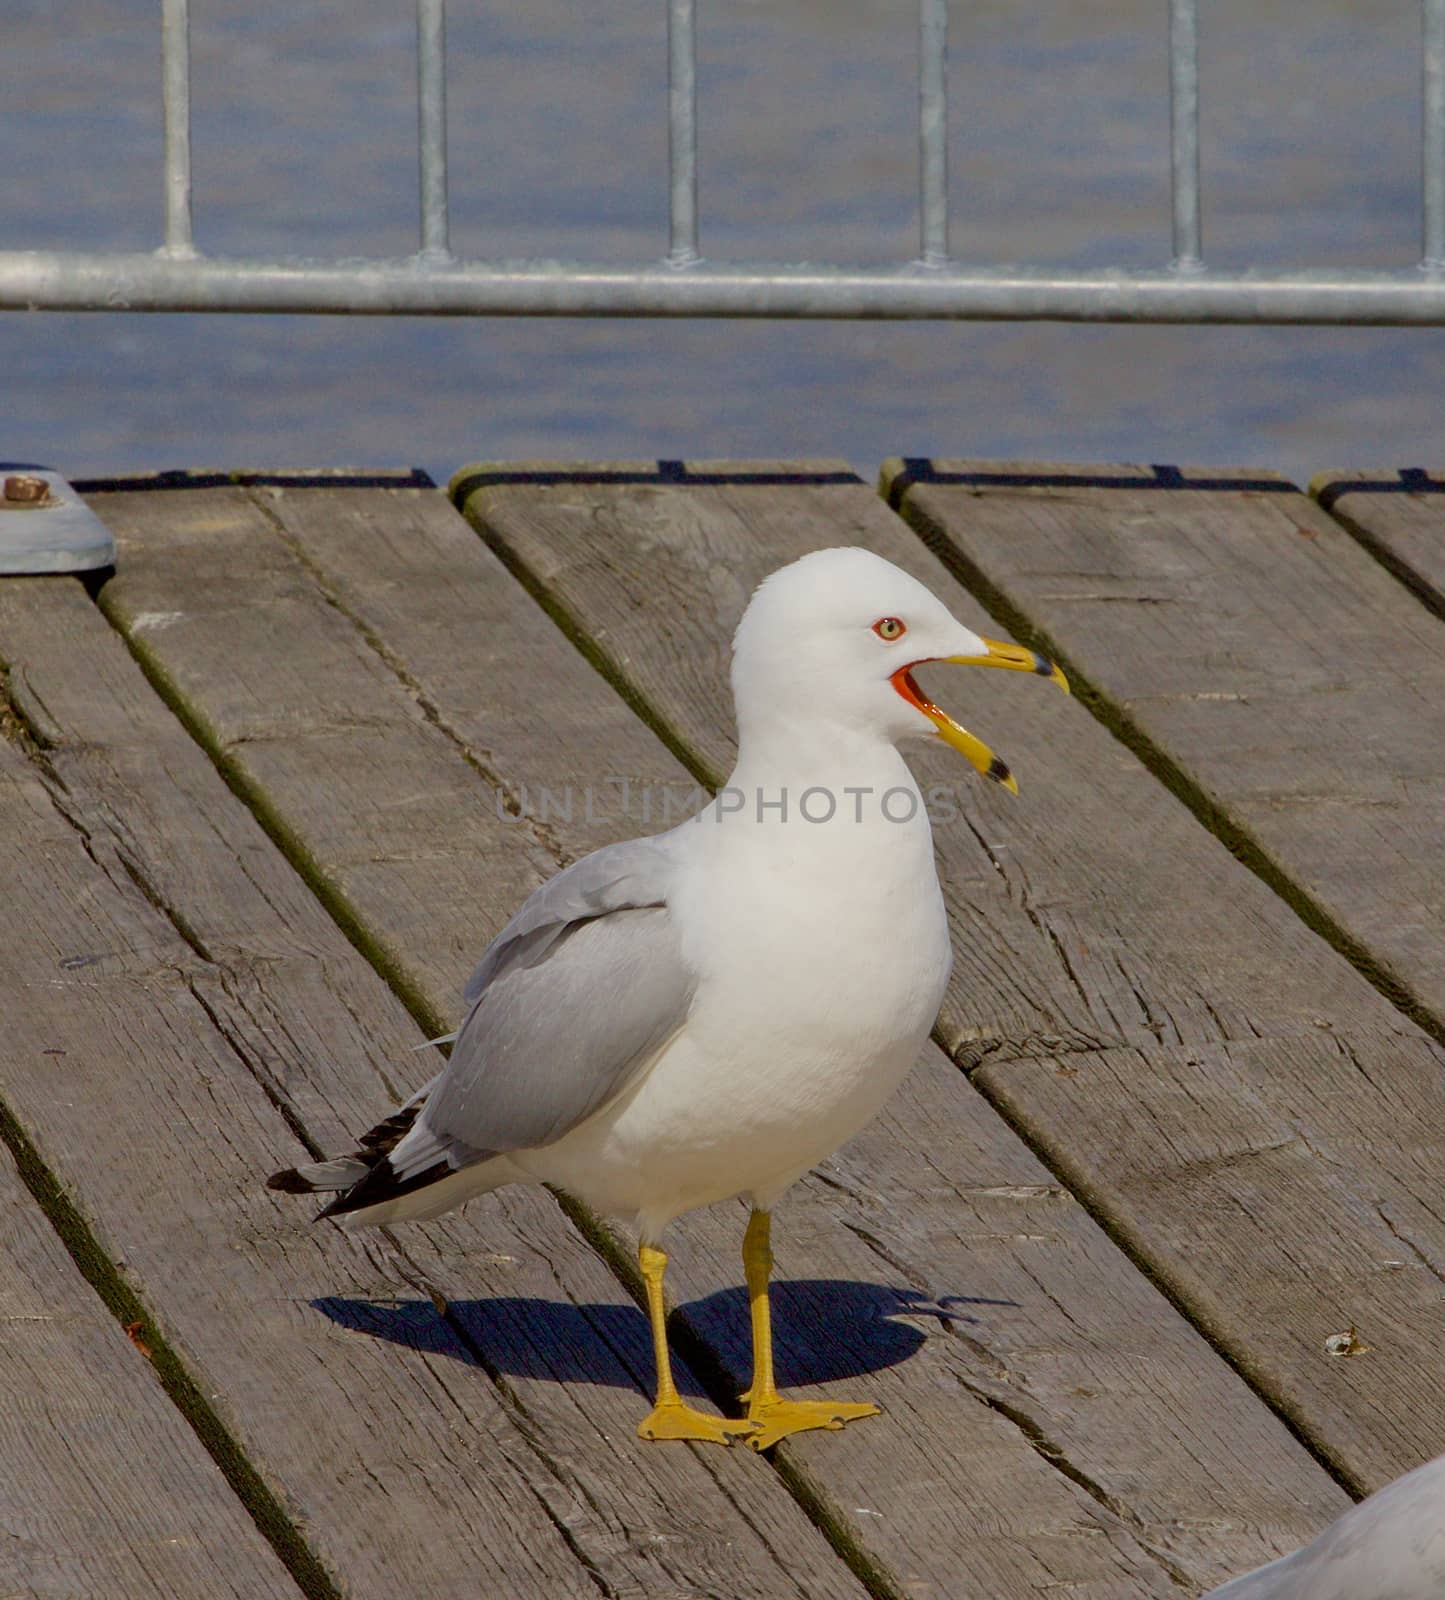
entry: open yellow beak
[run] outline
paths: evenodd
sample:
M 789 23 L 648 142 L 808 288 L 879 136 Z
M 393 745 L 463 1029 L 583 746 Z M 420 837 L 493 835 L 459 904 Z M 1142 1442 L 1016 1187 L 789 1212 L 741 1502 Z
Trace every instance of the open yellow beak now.
M 1018 786 L 1006 764 L 996 756 L 986 744 L 967 731 L 938 706 L 923 695 L 912 675 L 911 667 L 923 664 L 916 661 L 891 676 L 896 691 L 932 721 L 943 739 L 962 754 L 983 775 L 1017 794 Z M 983 638 L 985 652 L 940 658 L 952 664 L 965 664 L 1027 672 L 1050 679 L 1068 694 L 1070 687 L 1060 667 L 1024 647 Z

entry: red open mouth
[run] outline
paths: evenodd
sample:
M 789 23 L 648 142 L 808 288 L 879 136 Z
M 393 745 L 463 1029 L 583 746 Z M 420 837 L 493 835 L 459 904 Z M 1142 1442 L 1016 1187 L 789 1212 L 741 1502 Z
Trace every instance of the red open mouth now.
M 916 660 L 890 674 L 890 680 L 899 696 L 926 717 L 945 741 L 963 754 L 981 774 L 1017 793 L 1017 785 L 1006 765 L 996 757 L 987 745 L 963 728 L 936 704 L 924 695 L 913 676 L 913 669 L 932 660 L 1029 672 L 1050 679 L 1068 694 L 1069 688 L 1066 676 L 1055 664 L 1026 647 L 979 637 L 984 652 Z
M 890 680 L 899 696 L 930 720 L 941 737 L 954 748 L 960 751 L 981 774 L 1017 794 L 1017 784 L 1008 767 L 987 745 L 966 730 L 936 704 L 924 695 L 912 674 L 913 668 L 925 664 L 925 661 L 916 661 L 890 675 Z
M 902 698 L 924 714 L 931 716 L 941 714 L 938 707 L 924 696 L 912 674 L 912 668 L 924 663 L 916 662 L 900 669 L 891 675 L 891 681 Z

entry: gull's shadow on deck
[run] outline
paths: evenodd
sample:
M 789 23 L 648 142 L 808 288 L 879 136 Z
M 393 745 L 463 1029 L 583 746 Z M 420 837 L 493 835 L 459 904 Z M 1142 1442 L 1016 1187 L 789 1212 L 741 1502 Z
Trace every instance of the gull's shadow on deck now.
M 644 1314 L 631 1303 L 574 1303 L 515 1297 L 450 1302 L 443 1317 L 428 1299 L 391 1301 L 325 1297 L 311 1303 L 338 1326 L 421 1351 L 477 1363 L 503 1376 L 650 1389 L 653 1367 L 649 1332 Z M 915 1290 L 837 1280 L 776 1281 L 771 1288 L 779 1385 L 801 1388 L 898 1365 L 919 1350 L 927 1335 L 900 1317 L 968 1321 L 966 1307 L 972 1302 L 957 1296 L 935 1301 Z M 687 1323 L 706 1338 L 733 1376 L 745 1381 L 751 1364 L 747 1299 L 741 1288 L 731 1288 L 679 1308 Z M 678 1350 L 678 1388 L 697 1396 L 703 1393 Z

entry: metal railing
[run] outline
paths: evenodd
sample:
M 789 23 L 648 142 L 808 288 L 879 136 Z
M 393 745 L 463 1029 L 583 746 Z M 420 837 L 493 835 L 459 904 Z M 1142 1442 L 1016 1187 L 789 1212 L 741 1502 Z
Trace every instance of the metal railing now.
M 670 249 L 661 260 L 618 266 L 586 262 L 494 262 L 459 259 L 450 252 L 447 191 L 444 0 L 418 0 L 420 249 L 405 260 L 210 259 L 197 251 L 192 237 L 188 0 L 162 0 L 166 242 L 156 254 L 0 250 L 0 309 L 254 312 L 520 316 L 617 316 L 1050 320 L 1130 322 L 1445 324 L 1445 0 L 1422 0 L 1422 260 L 1397 271 L 1211 271 L 1202 256 L 1197 0 L 1169 0 L 1173 260 L 1147 271 L 967 267 L 950 256 L 947 156 L 947 0 L 919 0 L 919 255 L 893 267 L 709 263 L 699 249 L 695 0 L 668 0 Z

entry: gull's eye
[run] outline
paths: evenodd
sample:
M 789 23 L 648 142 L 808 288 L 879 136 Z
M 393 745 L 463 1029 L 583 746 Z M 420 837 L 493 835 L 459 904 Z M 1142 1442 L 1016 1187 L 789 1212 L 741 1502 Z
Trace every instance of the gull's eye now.
M 906 631 L 906 625 L 901 619 L 891 616 L 880 618 L 872 625 L 872 629 L 878 637 L 886 642 L 895 641 L 903 636 Z

